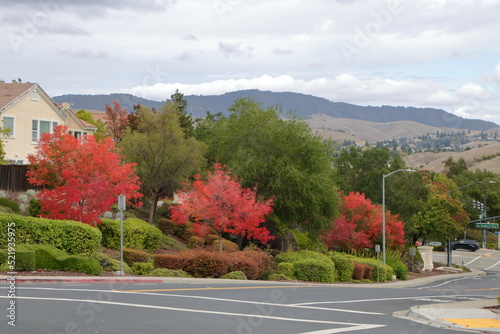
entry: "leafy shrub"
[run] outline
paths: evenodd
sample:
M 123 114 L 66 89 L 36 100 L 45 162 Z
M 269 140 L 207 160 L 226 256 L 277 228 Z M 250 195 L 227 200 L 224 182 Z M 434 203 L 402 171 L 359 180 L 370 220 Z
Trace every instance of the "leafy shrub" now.
M 29 202 L 29 198 L 28 195 L 24 194 L 19 194 L 17 197 L 18 201 L 21 203 L 27 203 Z
M 331 283 L 335 281 L 335 272 L 333 264 L 331 265 L 321 260 L 310 258 L 293 263 L 293 275 L 297 280 L 306 281 L 310 281 L 327 283 Z
M 37 191 L 33 189 L 28 189 L 26 192 L 27 195 L 32 198 L 33 197 L 35 197 L 37 193 Z
M 358 262 L 354 262 L 354 267 L 353 274 L 352 278 L 355 280 L 361 280 L 364 278 L 365 268 L 366 265 L 362 264 Z
M 203 246 L 205 242 L 206 241 L 202 238 L 194 235 L 189 238 L 188 245 L 189 248 L 199 248 Z
M 311 238 L 308 233 L 304 233 L 296 229 L 290 231 L 293 235 L 296 243 L 299 250 L 324 251 L 326 250 L 326 247 L 320 242 L 318 238 Z
M 146 262 L 142 263 L 134 263 L 131 268 L 134 274 L 137 275 L 146 275 L 150 274 L 153 270 L 153 264 L 149 262 Z
M 132 218 L 123 221 L 123 239 L 124 247 L 129 248 L 135 248 L 144 249 L 150 251 L 155 251 L 161 246 L 162 234 L 160 230 L 146 222 L 139 219 Z M 98 226 L 102 233 L 102 245 L 107 248 L 115 249 L 116 250 L 120 248 L 120 222 L 118 221 L 104 218 L 100 220 L 103 222 Z
M 29 216 L 36 217 L 40 216 L 42 212 L 41 208 L 40 201 L 34 198 L 31 198 L 29 202 L 28 211 Z
M 296 252 L 284 252 L 275 256 L 275 260 L 277 263 L 286 262 L 291 263 L 299 261 L 304 259 L 304 257 L 300 254 Z
M 33 271 L 37 269 L 35 265 L 35 251 L 31 250 L 23 249 L 22 248 L 18 246 L 15 252 L 15 270 L 18 271 Z
M 120 261 L 116 259 L 114 259 L 106 255 L 101 253 L 97 253 L 94 257 L 99 263 L 101 266 L 103 271 L 112 272 L 116 272 L 121 270 L 120 265 Z M 124 273 L 129 274 L 133 274 L 133 272 L 131 268 L 126 264 L 128 263 L 123 262 L 123 269 Z
M 186 259 L 181 256 L 182 255 L 176 254 L 155 254 L 154 257 L 154 267 L 157 268 L 164 268 L 177 270 L 179 269 L 183 269 L 185 265 Z
M 228 263 L 224 257 L 223 253 L 221 252 L 197 251 L 196 253 L 190 254 L 185 267 L 184 270 L 195 277 L 201 278 L 204 277 L 211 277 L 216 278 L 221 277 L 228 273 Z
M 232 271 L 227 274 L 223 276 L 222 277 L 222 278 L 229 279 L 246 280 L 247 280 L 246 274 L 241 271 Z
M 237 251 L 239 246 L 235 243 L 223 238 L 222 240 L 221 238 L 222 250 L 225 251 Z M 211 246 L 211 248 L 215 250 L 219 250 L 219 240 L 217 236 L 217 239 L 213 241 L 208 241 L 211 239 L 205 240 L 205 245 L 207 245 Z M 209 236 L 206 237 L 210 237 L 210 234 Z
M 72 271 L 81 272 L 94 275 L 100 275 L 102 271 L 102 268 L 99 263 L 95 258 L 75 255 L 68 255 L 67 253 L 49 245 L 37 244 L 39 245 L 18 245 L 17 249 L 25 249 L 34 252 L 35 269 L 43 269 L 67 271 Z
M 21 212 L 19 203 L 13 201 L 6 198 L 1 198 L 0 196 L 0 206 L 6 207 L 11 209 L 15 214 L 20 214 L 20 212 Z
M 274 281 L 291 281 L 292 279 L 284 274 L 274 273 L 269 276 L 269 280 Z
M 172 220 L 165 218 L 160 218 L 158 221 L 157 226 L 159 230 L 163 233 L 167 235 L 173 235 L 175 234 L 176 226 Z
M 343 282 L 347 282 L 351 281 L 354 274 L 354 266 L 355 266 L 353 261 L 347 257 L 339 253 L 330 253 L 330 259 L 334 262 L 335 268 L 337 275 L 337 280 Z
M 30 217 L 15 215 L 0 214 L 0 231 L 7 231 L 8 224 L 14 225 L 16 230 L 16 242 L 19 244 L 45 244 L 53 246 L 70 254 L 89 255 L 97 253 L 101 242 L 101 232 L 97 229 L 81 222 L 62 220 L 53 220 L 44 218 Z M 7 244 L 7 234 L 0 235 L 0 248 L 6 248 Z
M 15 214 L 15 212 L 11 209 L 7 207 L 0 206 L 0 213 L 9 214 Z
M 381 281 L 392 280 L 392 275 L 394 275 L 394 272 L 392 268 L 386 264 L 385 267 L 382 263 L 382 262 L 372 258 L 356 258 L 357 262 L 365 264 L 371 267 L 372 273 L 371 280 L 373 281 L 377 281 L 377 280 Z M 379 278 L 377 275 L 378 272 Z
M 291 263 L 286 262 L 282 262 L 277 265 L 276 273 L 284 275 L 288 277 L 292 277 L 293 275 L 293 264 Z
M 143 251 L 133 249 L 125 248 L 123 250 L 123 260 L 130 266 L 131 266 L 135 263 L 144 262 L 148 262 L 149 260 L 149 254 Z
M 188 277 L 186 278 L 193 277 L 190 275 L 182 270 L 175 270 L 163 268 L 158 268 L 149 273 L 150 276 L 175 277 Z

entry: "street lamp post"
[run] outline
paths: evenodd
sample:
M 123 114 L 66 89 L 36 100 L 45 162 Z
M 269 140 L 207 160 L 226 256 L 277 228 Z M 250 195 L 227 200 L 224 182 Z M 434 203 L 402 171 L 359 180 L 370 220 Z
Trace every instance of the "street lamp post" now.
M 386 264 L 386 226 L 385 193 L 385 178 L 397 172 L 415 172 L 415 170 L 409 169 L 400 169 L 392 172 L 388 174 L 383 175 L 382 184 L 382 238 L 382 242 L 383 262 L 384 267 Z
M 448 192 L 449 195 L 454 192 L 463 189 L 477 184 L 481 184 L 483 188 L 483 199 L 482 218 L 481 218 L 485 223 L 487 218 L 486 209 L 486 190 L 485 183 L 493 184 L 497 182 L 493 181 L 480 181 L 453 190 Z M 483 229 L 483 235 L 482 248 L 486 248 L 486 229 Z

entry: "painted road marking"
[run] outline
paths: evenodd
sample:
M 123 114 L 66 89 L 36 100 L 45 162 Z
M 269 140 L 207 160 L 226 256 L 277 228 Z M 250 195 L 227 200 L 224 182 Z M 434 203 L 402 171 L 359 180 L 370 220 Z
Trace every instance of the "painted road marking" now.
M 346 332 L 351 331 L 357 331 L 374 329 L 377 328 L 386 326 L 384 325 L 358 325 L 348 328 L 339 328 L 335 329 L 323 330 L 310 332 L 298 333 L 301 334 L 330 334 Z
M 493 265 L 487 268 L 484 268 L 484 270 L 489 270 L 495 267 L 500 264 L 500 261 L 497 262 Z
M 474 318 L 476 319 L 442 319 L 445 321 L 469 328 L 477 328 L 475 329 L 484 328 L 500 328 L 500 320 L 488 318 L 478 318 L 480 319 Z
M 161 289 L 137 290 L 112 290 L 115 291 L 123 291 L 135 293 L 140 292 L 151 292 L 174 291 L 192 291 L 215 290 L 234 290 L 255 289 L 286 288 L 292 288 L 294 289 L 308 287 L 320 287 L 314 285 L 296 286 L 292 286 L 288 285 L 286 286 L 251 286 L 229 287 L 220 287 L 212 288 L 214 287 L 192 288 L 183 288 Z
M 349 313 L 371 315 L 384 315 L 384 313 L 352 310 L 346 309 L 326 308 L 310 306 L 305 306 L 284 304 L 280 304 L 268 302 L 263 302 L 239 300 L 221 298 L 213 297 L 202 296 L 184 295 L 170 294 L 150 293 L 137 293 L 137 294 L 154 296 L 167 297 L 171 297 L 193 299 L 199 299 L 217 301 L 234 303 L 238 303 L 258 305 L 263 305 L 276 307 L 293 308 L 297 308 L 328 311 Z M 23 290 L 30 290 L 28 289 L 38 290 L 70 291 L 89 292 L 111 293 L 122 294 L 136 294 L 129 291 L 109 290 L 101 290 L 79 289 L 46 288 L 23 288 Z
M 330 331 L 330 333 L 339 333 L 348 331 L 352 331 L 354 327 L 365 326 L 377 326 L 369 328 L 374 328 L 386 326 L 387 325 L 371 324 L 362 324 L 321 320 L 292 318 L 254 314 L 248 314 L 227 312 L 204 310 L 200 310 L 150 305 L 119 302 L 95 300 L 83 299 L 52 298 L 42 297 L 32 297 L 16 296 L 16 299 L 48 301 L 74 302 L 85 303 L 91 302 L 97 304 L 102 304 L 118 306 L 142 308 L 175 311 L 180 312 L 197 313 L 241 317 L 246 317 L 266 319 L 281 321 L 296 322 L 320 324 L 326 324 L 344 326 L 348 326 L 344 328 L 334 329 L 334 332 Z M 8 299 L 8 296 L 0 296 L 3 299 Z

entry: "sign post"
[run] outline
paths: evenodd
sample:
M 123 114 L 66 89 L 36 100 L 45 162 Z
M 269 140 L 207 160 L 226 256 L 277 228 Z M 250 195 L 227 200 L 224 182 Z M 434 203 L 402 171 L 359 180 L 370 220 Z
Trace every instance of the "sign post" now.
M 375 250 L 377 258 L 377 283 L 381 282 L 380 281 L 380 277 L 379 272 L 380 274 L 379 263 L 379 254 L 381 250 L 381 248 L 379 244 L 376 244 L 375 246 Z
M 125 195 L 119 195 L 118 198 L 118 206 L 120 218 L 120 275 L 122 276 L 124 275 L 123 262 L 123 212 L 126 208 L 126 200 Z

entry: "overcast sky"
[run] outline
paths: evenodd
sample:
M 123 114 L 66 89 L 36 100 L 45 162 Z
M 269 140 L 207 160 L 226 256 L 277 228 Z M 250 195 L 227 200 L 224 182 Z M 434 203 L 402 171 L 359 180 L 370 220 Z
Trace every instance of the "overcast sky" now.
M 186 95 L 209 95 L 244 89 L 298 92 L 323 97 L 333 101 L 367 105 L 397 105 L 441 108 L 463 117 L 487 120 L 500 124 L 500 1 L 493 0 L 257 0 L 4 0 L 0 2 L 0 25 L 1 33 L 0 54 L 2 62 L 0 78 L 8 82 L 16 78 L 38 83 L 52 96 L 64 94 L 96 94 L 125 92 L 155 100 L 166 100 L 177 88 Z

